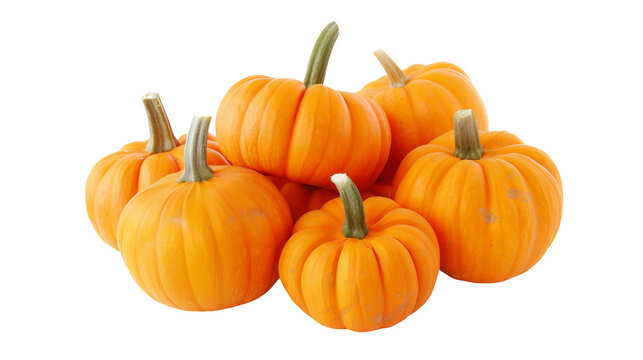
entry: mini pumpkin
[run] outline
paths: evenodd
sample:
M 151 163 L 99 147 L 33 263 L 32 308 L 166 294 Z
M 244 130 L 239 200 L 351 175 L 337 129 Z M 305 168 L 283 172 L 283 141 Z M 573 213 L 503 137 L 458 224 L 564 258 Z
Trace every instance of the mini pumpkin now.
M 386 71 L 386 75 L 366 85 L 358 94 L 372 99 L 384 109 L 390 124 L 392 139 L 390 156 L 381 177 L 383 181 L 390 184 L 404 156 L 416 147 L 423 145 L 440 135 L 453 129 L 452 116 L 457 110 L 472 109 L 477 120 L 479 129 L 487 130 L 488 125 L 486 111 L 481 98 L 469 78 L 461 68 L 450 63 L 442 62 L 426 65 L 412 65 L 402 71 L 387 54 L 380 49 L 374 53 Z
M 280 252 L 291 231 L 292 221 L 288 205 L 274 185 L 262 175 L 252 170 L 229 165 L 209 167 L 207 161 L 207 131 L 211 117 L 194 118 L 190 129 L 185 152 L 185 170 L 165 177 L 132 198 L 123 211 L 118 224 L 118 243 L 123 259 L 136 282 L 148 295 L 163 304 L 185 310 L 217 310 L 242 304 L 257 298 L 269 290 L 278 278 L 277 265 Z
M 116 237 L 116 228 L 121 211 L 134 194 L 166 175 L 183 169 L 183 154 L 186 135 L 177 140 L 174 136 L 172 129 L 158 94 L 150 93 L 142 98 L 148 117 L 150 133 L 150 139 L 146 141 L 133 142 L 124 146 L 120 150 L 101 159 L 92 169 L 88 177 L 85 188 L 87 214 L 94 228 L 100 237 L 109 245 L 117 250 Z M 209 135 L 208 142 L 208 163 L 213 165 L 228 164 L 214 136 Z
M 297 221 L 301 216 L 308 212 L 319 209 L 327 202 L 335 198 L 339 197 L 339 192 L 332 190 L 294 182 L 285 179 L 272 176 L 267 176 L 280 191 L 289 205 L 293 219 L 293 223 Z M 362 192 L 361 195 L 365 199 L 374 195 L 369 192 Z
M 441 257 L 441 269 L 448 275 L 457 279 L 482 283 L 503 281 L 525 272 L 538 262 L 551 244 L 560 225 L 563 201 L 561 179 L 555 164 L 543 151 L 523 144 L 515 135 L 501 131 L 478 131 L 472 110 L 457 111 L 454 117 L 455 129 L 412 151 L 403 161 L 393 182 L 393 198 L 399 203 L 422 214 L 434 226 L 440 243 Z
M 279 272 L 282 283 L 293 301 L 307 314 L 321 324 L 333 328 L 345 328 L 356 331 L 369 331 L 397 324 L 424 304 L 432 292 L 439 270 L 439 249 L 435 234 L 427 221 L 414 211 L 402 208 L 392 200 L 384 197 L 372 197 L 362 201 L 358 190 L 346 174 L 335 174 L 332 180 L 337 186 L 341 197 L 328 202 L 319 210 L 310 212 L 302 216 L 293 229 L 293 234 L 283 249 L 279 264 Z
M 254 169 L 262 173 L 288 179 L 295 182 L 333 189 L 330 175 L 339 172 L 345 172 L 351 176 L 359 188 L 365 190 L 376 180 L 385 165 L 390 149 L 390 129 L 384 112 L 375 102 L 353 93 L 333 90 L 323 84 L 329 57 L 338 34 L 338 26 L 333 21 L 323 30 L 313 49 L 304 81 L 289 79 L 277 79 L 265 76 L 250 76 L 236 83 L 227 93 L 221 102 L 216 119 L 216 132 L 224 154 L 234 164 Z

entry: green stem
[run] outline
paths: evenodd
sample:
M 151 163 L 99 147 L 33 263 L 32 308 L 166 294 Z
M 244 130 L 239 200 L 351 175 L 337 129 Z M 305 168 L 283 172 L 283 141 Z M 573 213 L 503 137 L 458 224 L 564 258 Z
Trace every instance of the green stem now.
M 150 136 L 146 149 L 148 152 L 155 153 L 166 152 L 171 150 L 178 146 L 178 142 L 174 135 L 166 113 L 158 94 L 154 93 L 147 93 L 142 99 L 144 105 L 147 113 L 149 126 Z
M 383 67 L 387 74 L 390 81 L 391 87 L 402 87 L 407 84 L 409 80 L 405 73 L 402 70 L 382 49 L 379 49 L 374 52 L 374 54 Z
M 454 130 L 455 144 L 454 155 L 460 159 L 465 160 L 477 160 L 481 158 L 484 150 L 480 143 L 478 130 L 476 121 L 472 110 L 468 109 L 466 110 L 459 110 L 454 115 Z
M 342 230 L 345 237 L 352 238 L 363 239 L 369 232 L 365 219 L 363 203 L 360 192 L 354 183 L 346 174 L 339 173 L 331 176 L 331 180 L 336 186 L 343 203 L 345 214 L 345 221 L 342 227 Z
M 214 176 L 212 170 L 207 162 L 207 152 L 208 130 L 211 120 L 211 116 L 194 116 L 187 137 L 184 155 L 184 172 L 178 180 L 180 182 L 199 182 L 209 180 Z
M 305 77 L 303 82 L 306 87 L 307 88 L 315 84 L 323 84 L 331 52 L 339 33 L 338 27 L 335 22 L 331 22 L 323 29 L 314 46 L 309 60 Z

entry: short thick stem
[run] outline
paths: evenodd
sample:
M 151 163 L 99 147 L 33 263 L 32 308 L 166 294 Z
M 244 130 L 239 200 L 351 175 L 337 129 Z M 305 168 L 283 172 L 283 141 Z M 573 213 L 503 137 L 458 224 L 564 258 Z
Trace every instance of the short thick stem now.
M 331 176 L 331 180 L 336 186 L 343 203 L 345 214 L 345 221 L 342 227 L 343 235 L 348 238 L 352 238 L 363 239 L 369 232 L 365 219 L 365 214 L 361 195 L 357 187 L 347 175 L 342 173 Z
M 209 180 L 214 176 L 212 170 L 207 162 L 207 151 L 208 131 L 211 120 L 210 116 L 199 117 L 195 116 L 192 121 L 187 137 L 184 154 L 184 162 L 185 166 L 182 176 L 177 180 L 180 182 L 197 182 Z
M 155 153 L 166 152 L 171 150 L 178 146 L 178 142 L 174 135 L 166 113 L 158 94 L 154 93 L 149 93 L 142 98 L 142 100 L 147 113 L 149 126 L 150 136 L 146 149 L 148 152 Z
M 386 72 L 390 82 L 390 87 L 402 87 L 406 85 L 409 80 L 405 73 L 402 70 L 383 50 L 379 49 L 374 52 L 374 54 L 383 67 Z
M 481 158 L 484 150 L 480 143 L 478 130 L 476 121 L 472 110 L 468 109 L 466 110 L 459 110 L 454 115 L 454 128 L 455 144 L 454 155 L 460 159 L 465 160 L 477 160 Z
M 323 84 L 331 52 L 339 33 L 338 27 L 335 22 L 330 22 L 323 30 L 319 36 L 314 46 L 309 60 L 305 77 L 303 82 L 306 87 L 307 88 L 315 84 Z

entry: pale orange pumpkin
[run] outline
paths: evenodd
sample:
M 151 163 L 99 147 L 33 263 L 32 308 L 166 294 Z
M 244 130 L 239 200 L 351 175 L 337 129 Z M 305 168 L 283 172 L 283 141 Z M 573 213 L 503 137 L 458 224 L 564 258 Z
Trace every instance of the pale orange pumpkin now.
M 158 94 L 150 93 L 142 98 L 147 112 L 150 131 L 150 139 L 146 141 L 133 142 L 123 146 L 120 150 L 105 157 L 95 164 L 88 177 L 85 188 L 86 202 L 86 207 L 89 218 L 98 235 L 109 245 L 118 250 L 116 242 L 116 230 L 119 217 L 123 208 L 136 193 L 166 175 L 182 170 L 185 135 L 178 140 L 174 136 L 172 129 Z M 209 164 L 214 165 L 228 164 L 214 136 L 209 135 L 207 155 Z
M 168 175 L 134 196 L 123 210 L 118 226 L 118 243 L 123 259 L 136 282 L 147 294 L 163 304 L 185 310 L 216 310 L 231 307 L 252 301 L 268 291 L 278 278 L 277 265 L 280 252 L 291 231 L 292 221 L 288 206 L 280 193 L 268 179 L 253 170 L 229 165 L 209 167 L 207 161 L 207 131 L 211 117 L 195 118 L 189 131 L 185 153 L 185 171 Z
M 390 128 L 384 112 L 374 101 L 352 93 L 333 90 L 323 84 L 330 53 L 338 35 L 338 26 L 332 22 L 322 32 L 313 49 L 304 81 L 289 79 L 277 79 L 265 76 L 249 76 L 232 86 L 221 102 L 216 119 L 216 133 L 224 153 L 231 163 L 254 169 L 262 173 L 288 179 L 295 182 L 332 189 L 331 175 L 338 172 L 345 172 L 350 175 L 360 189 L 365 190 L 376 180 L 385 165 L 390 149 Z
M 416 212 L 401 207 L 391 199 L 380 197 L 372 197 L 362 201 L 358 190 L 345 174 L 337 174 L 332 177 L 341 197 L 328 202 L 320 210 L 309 212 L 301 217 L 293 229 L 293 234 L 283 249 L 279 263 L 279 272 L 281 281 L 291 298 L 304 312 L 323 325 L 333 328 L 345 328 L 357 331 L 369 331 L 397 324 L 424 304 L 432 292 L 439 270 L 439 250 L 436 236 L 428 222 Z
M 550 246 L 560 225 L 563 201 L 561 179 L 555 164 L 543 151 L 523 144 L 516 136 L 503 131 L 478 132 L 472 110 L 457 111 L 454 117 L 455 129 L 412 151 L 403 161 L 393 182 L 393 198 L 401 205 L 419 212 L 434 226 L 440 243 L 442 271 L 454 278 L 474 282 L 499 282 L 521 274 L 536 264 Z

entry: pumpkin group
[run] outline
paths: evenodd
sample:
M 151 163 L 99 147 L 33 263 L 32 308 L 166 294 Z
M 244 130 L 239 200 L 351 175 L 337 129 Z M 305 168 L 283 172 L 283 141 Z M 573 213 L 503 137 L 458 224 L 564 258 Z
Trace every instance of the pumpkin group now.
M 90 221 L 102 239 L 117 250 L 138 286 L 159 303 L 183 310 L 201 311 L 226 309 L 255 300 L 269 290 L 279 277 L 291 300 L 314 320 L 326 327 L 364 332 L 393 326 L 418 310 L 431 296 L 440 270 L 458 280 L 486 283 L 503 281 L 524 273 L 538 262 L 553 241 L 561 221 L 563 199 L 561 177 L 554 163 L 544 152 L 522 143 L 515 135 L 501 131 L 489 131 L 485 106 L 468 76 L 458 66 L 448 63 L 413 65 L 402 71 L 381 49 L 374 53 L 388 74 L 368 84 L 358 93 L 337 91 L 323 84 L 330 55 L 339 32 L 333 21 L 320 34 L 313 48 L 304 80 L 250 75 L 232 86 L 221 101 L 216 116 L 216 138 L 208 133 L 211 117 L 194 117 L 188 134 L 176 140 L 158 95 L 151 93 L 142 98 L 149 118 L 150 140 L 131 143 L 96 163 L 86 182 L 86 204 Z
M 466 73 L 456 65 L 444 62 L 427 65 L 412 65 L 402 71 L 389 56 L 380 49 L 374 53 L 388 74 L 366 85 L 358 94 L 372 99 L 382 107 L 386 114 L 390 124 L 392 140 L 390 156 L 381 177 L 383 181 L 390 184 L 403 158 L 412 150 L 453 129 L 452 116 L 457 110 L 472 109 L 478 122 L 478 127 L 483 130 L 487 130 L 488 125 L 486 111 L 481 98 Z
M 478 132 L 472 110 L 463 110 L 454 115 L 455 129 L 412 151 L 403 161 L 393 183 L 393 198 L 401 205 L 419 212 L 433 225 L 440 243 L 441 257 L 441 269 L 448 275 L 458 279 L 475 282 L 499 282 L 518 275 L 528 270 L 542 257 L 554 238 L 561 221 L 563 196 L 560 175 L 553 161 L 542 151 L 522 143 L 518 137 L 506 132 Z
M 118 224 L 118 245 L 125 263 L 139 286 L 154 299 L 166 305 L 186 310 L 217 310 L 246 303 L 264 294 L 278 280 L 276 267 L 281 249 L 289 235 L 292 224 L 288 205 L 273 184 L 262 175 L 250 169 L 227 165 L 210 168 L 206 158 L 208 129 L 210 117 L 197 118 L 193 120 L 185 152 L 185 170 L 181 173 L 170 174 L 133 197 L 123 211 Z
M 262 173 L 288 179 L 296 182 L 333 189 L 329 176 L 338 172 L 347 172 L 361 190 L 366 190 L 379 176 L 389 156 L 391 136 L 388 121 L 382 109 L 373 101 L 353 93 L 334 90 L 322 84 L 331 51 L 338 34 L 336 23 L 331 23 L 322 32 L 313 50 L 304 82 L 292 79 L 277 79 L 265 76 L 250 76 L 233 85 L 221 101 L 216 118 L 216 133 L 224 153 L 232 164 L 254 169 Z
M 118 221 L 123 208 L 135 194 L 166 175 L 179 171 L 183 169 L 183 154 L 186 135 L 177 140 L 174 136 L 172 129 L 158 94 L 150 93 L 142 98 L 148 117 L 150 133 L 150 139 L 146 141 L 133 142 L 123 146 L 120 150 L 101 159 L 92 169 L 87 179 L 85 188 L 87 213 L 94 228 L 101 238 L 109 245 L 118 250 L 116 239 L 116 233 Z M 228 164 L 214 136 L 208 134 L 207 155 L 207 162 L 212 165 L 219 165 Z
M 357 331 L 369 331 L 394 325 L 415 311 L 426 302 L 432 292 L 439 269 L 439 250 L 435 234 L 427 221 L 420 215 L 410 210 L 402 208 L 392 200 L 384 197 L 371 197 L 363 202 L 358 190 L 346 174 L 337 174 L 332 177 L 341 197 L 330 201 L 319 210 L 307 213 L 296 223 L 292 235 L 283 250 L 279 264 L 279 272 L 282 283 L 293 301 L 306 313 L 321 324 L 333 328 L 345 328 Z

